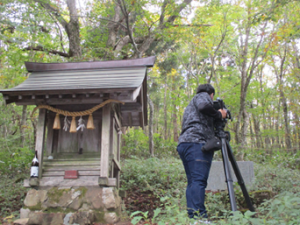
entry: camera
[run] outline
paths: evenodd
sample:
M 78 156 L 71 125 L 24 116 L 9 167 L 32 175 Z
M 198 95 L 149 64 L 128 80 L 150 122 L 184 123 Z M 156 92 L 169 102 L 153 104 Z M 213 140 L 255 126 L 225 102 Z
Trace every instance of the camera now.
M 226 109 L 227 112 L 226 119 L 233 119 L 231 118 L 231 114 L 230 112 L 226 107 L 224 101 L 220 98 L 219 97 L 214 101 L 213 102 L 214 108 L 217 110 L 222 109 Z
M 225 109 L 227 113 L 226 116 L 226 118 L 219 121 L 215 121 L 215 125 L 214 123 L 215 129 L 215 135 L 220 138 L 223 137 L 225 137 L 229 142 L 231 138 L 230 135 L 231 134 L 227 131 L 224 131 L 224 128 L 227 122 L 227 118 L 228 119 L 232 120 L 231 114 L 229 110 L 227 109 L 223 100 L 218 97 L 213 103 L 214 108 L 217 110 L 221 109 Z

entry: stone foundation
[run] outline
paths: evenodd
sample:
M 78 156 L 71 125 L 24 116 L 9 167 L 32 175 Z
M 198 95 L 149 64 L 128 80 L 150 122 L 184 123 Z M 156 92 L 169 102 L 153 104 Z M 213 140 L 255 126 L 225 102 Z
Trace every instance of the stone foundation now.
M 95 222 L 112 224 L 119 221 L 121 213 L 121 200 L 115 188 L 109 187 L 90 187 L 64 188 L 52 187 L 52 188 L 41 190 L 30 189 L 28 192 L 24 201 L 24 206 L 21 210 L 20 215 L 21 219 L 28 218 L 28 225 L 32 224 L 49 225 L 57 225 L 62 224 L 67 225 L 76 224 L 85 225 L 92 224 Z

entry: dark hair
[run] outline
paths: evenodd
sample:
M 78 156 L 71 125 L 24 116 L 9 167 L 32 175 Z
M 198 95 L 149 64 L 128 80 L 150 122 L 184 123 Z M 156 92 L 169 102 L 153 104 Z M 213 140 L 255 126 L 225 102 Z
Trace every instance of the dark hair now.
M 209 95 L 213 93 L 214 94 L 215 94 L 215 90 L 213 86 L 210 84 L 200 84 L 197 89 L 197 94 L 203 92 L 207 92 Z

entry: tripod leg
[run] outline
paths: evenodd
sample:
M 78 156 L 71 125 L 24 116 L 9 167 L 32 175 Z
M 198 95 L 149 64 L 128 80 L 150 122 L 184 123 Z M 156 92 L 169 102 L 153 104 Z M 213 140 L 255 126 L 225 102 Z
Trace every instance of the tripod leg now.
M 231 162 L 233 170 L 234 170 L 236 177 L 240 186 L 245 199 L 248 207 L 250 211 L 255 212 L 255 210 L 253 206 L 250 198 L 246 188 L 245 184 L 238 166 L 234 156 L 232 152 L 231 146 L 230 145 L 228 141 L 226 139 L 226 144 L 227 148 L 228 156 Z
M 238 210 L 237 209 L 236 201 L 233 186 L 233 181 L 229 165 L 228 155 L 227 152 L 228 152 L 225 138 L 222 138 L 222 153 L 223 163 L 226 180 L 229 196 L 231 206 L 231 210 L 234 211 Z

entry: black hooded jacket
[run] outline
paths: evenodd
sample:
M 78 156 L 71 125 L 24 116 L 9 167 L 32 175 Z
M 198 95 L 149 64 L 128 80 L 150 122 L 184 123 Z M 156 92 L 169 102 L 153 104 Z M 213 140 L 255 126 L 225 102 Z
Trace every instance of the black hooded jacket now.
M 218 119 L 221 120 L 223 115 L 213 107 L 213 101 L 207 92 L 202 92 L 195 95 L 185 110 L 183 116 L 182 126 L 182 130 L 180 135 L 178 144 L 185 142 L 203 143 L 214 136 L 214 120 Z

